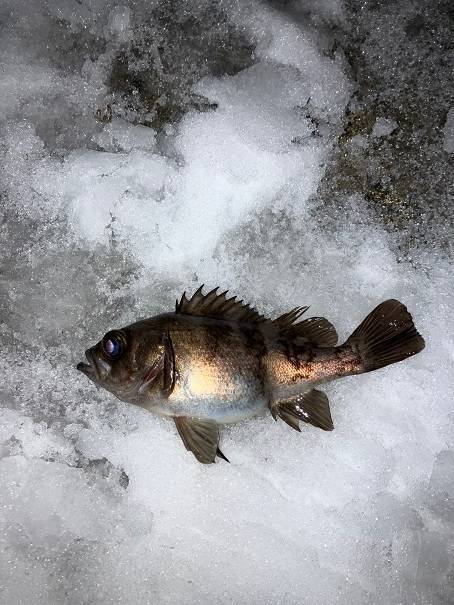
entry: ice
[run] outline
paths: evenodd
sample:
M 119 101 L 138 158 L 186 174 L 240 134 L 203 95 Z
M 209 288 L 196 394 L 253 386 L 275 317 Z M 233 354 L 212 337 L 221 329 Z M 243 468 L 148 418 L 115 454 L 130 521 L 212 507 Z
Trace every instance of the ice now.
M 130 21 L 131 15 L 131 9 L 127 6 L 116 6 L 110 14 L 109 23 L 110 33 L 115 36 L 117 36 L 123 41 L 128 39 L 131 35 L 130 29 L 131 25 Z
M 0 601 L 10 604 L 151 603 L 411 604 L 452 602 L 454 465 L 453 420 L 454 358 L 453 263 L 446 249 L 415 238 L 409 253 L 400 252 L 406 231 L 387 230 L 364 195 L 320 197 L 335 155 L 351 148 L 356 158 L 386 141 L 397 126 L 385 109 L 341 147 L 346 111 L 366 111 L 356 99 L 354 75 L 332 32 L 349 30 L 348 5 L 338 1 L 281 3 L 127 2 L 119 4 L 94 0 L 52 3 L 2 3 L 0 119 L 2 169 L 0 239 L 2 257 L 0 315 L 2 383 L 0 417 Z M 311 304 L 311 313 L 330 318 L 343 341 L 378 302 L 393 297 L 405 302 L 426 342 L 426 350 L 407 362 L 326 386 L 336 430 L 329 434 L 304 426 L 301 435 L 268 415 L 223 430 L 221 444 L 231 464 L 198 465 L 182 445 L 173 424 L 113 398 L 74 370 L 85 349 L 109 329 L 172 308 L 176 297 L 203 284 L 224 286 L 272 317 L 297 305 Z M 448 151 L 450 110 L 438 148 Z M 413 179 L 434 179 L 423 166 Z M 440 195 L 440 207 L 447 213 L 450 200 Z M 374 30 L 376 48 L 388 43 Z
M 132 125 L 124 120 L 118 118 L 111 120 L 99 134 L 93 136 L 92 140 L 104 151 L 111 152 L 124 152 L 129 153 L 135 149 L 153 150 L 156 145 L 156 134 L 151 128 L 138 125 Z
M 371 135 L 371 136 L 376 138 L 385 137 L 392 133 L 398 126 L 397 122 L 394 120 L 382 117 L 378 117 L 375 122 Z
M 448 112 L 443 130 L 444 134 L 444 142 L 443 146 L 445 151 L 449 153 L 454 153 L 454 109 L 452 106 Z

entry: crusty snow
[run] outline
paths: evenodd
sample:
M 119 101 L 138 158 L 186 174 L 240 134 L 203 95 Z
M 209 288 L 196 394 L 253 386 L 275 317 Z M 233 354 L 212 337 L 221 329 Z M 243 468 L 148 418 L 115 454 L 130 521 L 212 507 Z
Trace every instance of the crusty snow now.
M 332 230 L 329 205 L 316 221 L 312 211 L 318 186 L 342 128 L 342 118 L 355 86 L 342 51 L 325 53 L 323 31 L 345 19 L 342 2 L 293 3 L 293 18 L 262 3 L 221 2 L 223 18 L 255 48 L 252 59 L 234 73 L 208 74 L 188 51 L 189 68 L 195 60 L 193 92 L 218 107 L 203 111 L 185 105 L 181 119 L 154 129 L 135 122 L 127 111 L 118 109 L 110 122 L 95 121 L 94 114 L 109 101 L 108 74 L 115 52 L 135 36 L 157 2 L 116 3 L 97 0 L 51 2 L 6 0 L 0 9 L 2 213 L 0 240 L 2 256 L 1 290 L 0 527 L 0 602 L 10 605 L 199 604 L 447 604 L 454 596 L 454 459 L 453 436 L 454 349 L 453 264 L 439 251 L 415 247 L 413 258 L 397 258 L 389 235 L 373 218 L 364 200 L 352 198 L 350 214 Z M 222 430 L 221 445 L 231 464 L 199 465 L 184 448 L 173 424 L 115 399 L 74 370 L 84 351 L 108 330 L 172 308 L 181 291 L 194 291 L 201 283 L 226 288 L 273 316 L 298 305 L 311 305 L 310 312 L 330 318 L 344 340 L 375 305 L 391 296 L 405 302 L 426 342 L 426 350 L 408 361 L 376 372 L 326 385 L 336 430 L 329 434 L 306 425 L 299 434 L 269 415 Z M 220 24 L 204 28 L 203 2 L 186 2 L 178 13 L 200 19 L 207 46 Z M 371 137 L 387 137 L 398 125 L 386 118 L 376 121 Z M 444 149 L 450 151 L 452 115 L 445 125 Z M 160 44 L 173 45 L 162 29 Z

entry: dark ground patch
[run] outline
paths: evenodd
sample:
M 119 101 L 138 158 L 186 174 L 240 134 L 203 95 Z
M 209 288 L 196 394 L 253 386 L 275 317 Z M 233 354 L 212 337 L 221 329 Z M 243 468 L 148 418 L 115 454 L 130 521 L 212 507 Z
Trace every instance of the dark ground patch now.
M 346 2 L 347 12 L 346 28 L 337 27 L 332 31 L 334 48 L 341 48 L 346 55 L 356 87 L 344 119 L 344 130 L 332 155 L 317 195 L 317 215 L 325 221 L 328 213 L 332 218 L 334 228 L 338 221 L 352 220 L 347 210 L 351 205 L 352 196 L 360 196 L 384 226 L 396 236 L 400 253 L 408 254 L 415 245 L 436 247 L 445 252 L 451 251 L 454 232 L 454 214 L 452 210 L 454 183 L 454 156 L 443 149 L 443 129 L 450 106 L 454 103 L 454 11 L 452 3 L 444 1 L 428 3 L 423 0 L 368 1 L 350 0 Z M 398 125 L 388 136 L 373 137 L 372 133 L 377 117 L 392 120 Z

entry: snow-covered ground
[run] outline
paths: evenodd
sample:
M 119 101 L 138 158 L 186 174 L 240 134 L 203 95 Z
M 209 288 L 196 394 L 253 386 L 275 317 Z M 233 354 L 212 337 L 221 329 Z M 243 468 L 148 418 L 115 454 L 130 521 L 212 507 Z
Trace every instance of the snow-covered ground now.
M 336 171 L 338 154 L 363 158 L 405 128 L 384 110 L 370 124 L 369 133 L 354 133 L 345 141 L 345 114 L 358 109 L 356 76 L 340 46 L 333 43 L 333 31 L 349 32 L 349 6 L 339 1 L 276 3 L 233 2 L 147 2 L 3 0 L 0 6 L 1 297 L 0 520 L 0 601 L 9 605 L 178 603 L 325 604 L 449 604 L 454 598 L 454 448 L 453 433 L 454 351 L 453 264 L 446 247 L 426 244 L 434 238 L 414 238 L 409 250 L 405 226 L 389 230 L 364 195 L 326 198 L 326 177 Z M 305 426 L 301 435 L 267 416 L 223 430 L 221 444 L 231 464 L 199 465 L 182 445 L 173 424 L 121 402 L 96 388 L 74 369 L 85 349 L 109 329 L 171 308 L 180 293 L 203 284 L 226 287 L 270 316 L 309 303 L 314 315 L 326 315 L 344 339 L 376 304 L 391 296 L 408 304 L 427 349 L 407 362 L 326 386 L 336 430 L 330 434 Z M 440 124 L 439 143 L 428 141 L 426 147 L 452 164 L 452 108 Z M 413 179 L 433 184 L 435 171 L 423 164 Z M 375 30 L 366 52 L 378 52 L 380 35 Z M 446 187 L 440 187 L 439 208 L 448 209 Z M 441 209 L 427 208 L 431 226 Z M 378 16 L 365 4 L 375 28 Z

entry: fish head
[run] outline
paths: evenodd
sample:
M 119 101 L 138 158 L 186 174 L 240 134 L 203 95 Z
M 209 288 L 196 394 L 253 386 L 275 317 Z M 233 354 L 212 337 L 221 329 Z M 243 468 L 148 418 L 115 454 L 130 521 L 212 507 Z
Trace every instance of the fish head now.
M 153 368 L 159 368 L 163 354 L 162 333 L 149 327 L 144 330 L 144 326 L 133 325 L 127 327 L 107 332 L 102 339 L 93 346 L 85 351 L 86 362 L 77 363 L 77 369 L 83 373 L 96 384 L 112 393 L 121 400 L 140 405 L 145 393 L 144 385 L 146 384 L 146 393 L 147 397 L 153 396 L 153 391 L 159 392 L 158 378 L 159 372 L 153 373 Z

